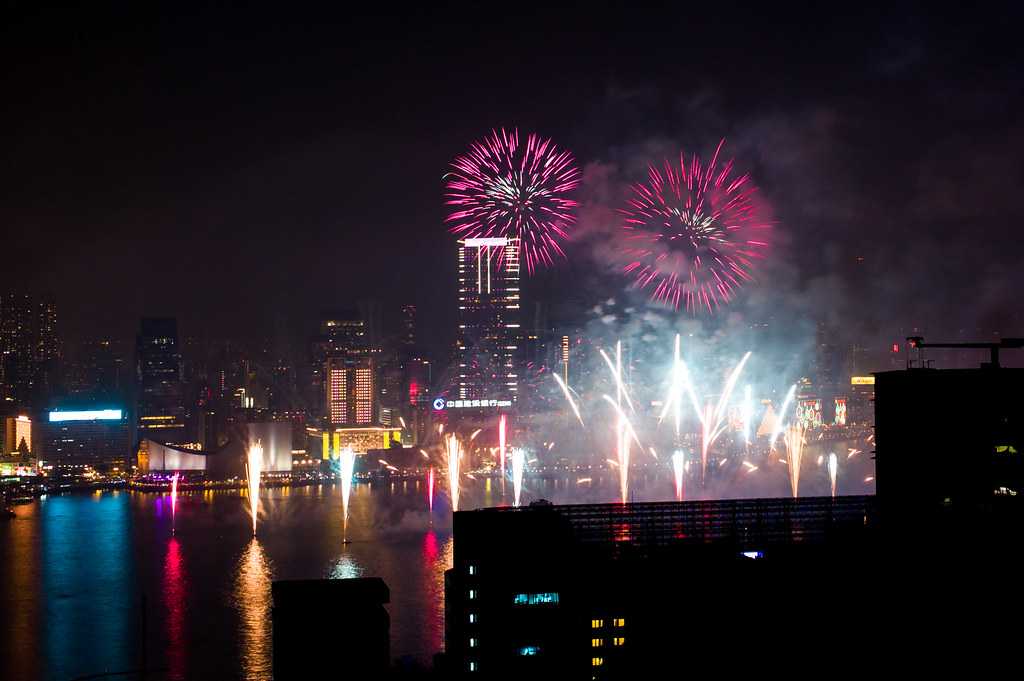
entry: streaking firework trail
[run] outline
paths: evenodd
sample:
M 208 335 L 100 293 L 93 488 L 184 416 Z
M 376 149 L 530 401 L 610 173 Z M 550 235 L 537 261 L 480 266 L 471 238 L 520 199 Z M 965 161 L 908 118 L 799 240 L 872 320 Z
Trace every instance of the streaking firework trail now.
M 343 508 L 343 541 L 347 541 L 347 523 L 349 512 L 349 503 L 350 495 L 353 479 L 355 455 L 351 447 L 346 447 L 339 452 L 339 473 L 341 481 L 341 485 Z
M 674 474 L 676 497 L 677 501 L 682 501 L 684 494 L 684 482 L 685 460 L 685 454 L 681 451 L 676 451 L 672 456 L 672 462 Z
M 830 481 L 831 495 L 833 498 L 836 496 L 837 486 L 838 458 L 835 453 L 830 453 L 828 459 L 828 469 Z
M 448 478 L 451 504 L 453 513 L 458 510 L 460 491 L 460 469 L 462 453 L 462 448 L 461 444 L 454 433 L 448 435 L 445 439 L 448 468 Z
M 606 363 L 612 375 L 616 385 L 617 395 L 617 400 L 621 406 L 622 397 L 624 397 L 631 411 L 634 411 L 634 407 L 626 389 L 622 378 L 621 361 L 621 340 L 616 343 L 616 362 L 613 363 L 607 354 L 603 349 L 599 349 L 599 353 Z
M 800 476 L 800 472 L 803 450 L 805 443 L 805 432 L 804 428 L 801 424 L 797 423 L 786 428 L 785 440 L 788 452 L 787 458 L 792 494 L 794 498 L 798 497 L 798 493 Z
M 752 353 L 748 351 L 732 371 L 727 379 L 717 404 L 713 407 L 710 402 L 706 403 L 704 409 L 696 411 L 701 424 L 701 438 L 702 484 L 705 480 L 709 449 L 728 426 L 727 414 L 729 402 L 737 381 L 746 363 Z
M 753 411 L 752 390 L 750 385 L 746 385 L 744 393 L 744 399 L 742 404 L 741 413 L 743 424 L 744 443 L 749 446 L 751 444 L 750 435 L 753 416 Z
M 177 488 L 180 474 L 176 471 L 171 479 L 171 499 L 172 521 L 172 534 L 174 534 L 175 528 L 176 507 L 177 495 Z
M 501 237 L 519 239 L 520 249 L 530 275 L 539 266 L 550 266 L 556 256 L 566 257 L 560 242 L 566 241 L 576 220 L 574 212 L 579 203 L 570 197 L 580 183 L 581 174 L 569 152 L 557 148 L 550 139 L 544 140 L 533 133 L 526 135 L 525 144 L 521 144 L 518 131 L 502 129 L 471 145 L 469 151 L 452 162 L 452 171 L 446 175 L 446 204 L 453 208 L 446 220 L 451 232 L 464 238 Z
M 774 449 L 775 443 L 778 437 L 785 428 L 784 415 L 788 406 L 795 396 L 796 384 L 792 384 L 786 395 L 779 411 L 775 416 L 775 422 L 769 443 L 769 450 Z
M 552 375 L 556 382 L 559 386 L 582 427 L 584 424 L 579 409 L 572 397 L 569 388 L 558 374 L 557 372 L 553 372 Z
M 726 141 L 722 139 L 710 162 L 705 165 L 696 154 L 687 159 L 682 151 L 677 166 L 666 159 L 662 169 L 650 165 L 647 184 L 634 184 L 632 197 L 622 212 L 628 246 L 622 251 L 628 260 L 623 271 L 632 276 L 636 287 L 651 290 L 651 299 L 678 308 L 682 305 L 692 313 L 702 310 L 710 312 L 732 300 L 737 290 L 753 277 L 754 261 L 763 257 L 768 247 L 770 222 L 760 216 L 754 199 L 757 189 L 747 174 L 733 177 L 733 160 L 719 164 L 721 151 Z
M 428 470 L 427 480 L 428 496 L 428 509 L 432 514 L 433 506 L 435 477 L 434 468 L 431 466 Z
M 258 439 L 257 442 L 249 447 L 247 461 L 248 492 L 249 496 L 250 512 L 252 520 L 253 535 L 256 535 L 257 520 L 259 507 L 259 493 L 261 478 L 263 459 L 263 449 L 260 441 Z
M 514 447 L 511 454 L 512 474 L 512 478 L 514 494 L 514 507 L 519 507 L 521 495 L 523 476 L 525 464 L 525 454 L 522 448 Z

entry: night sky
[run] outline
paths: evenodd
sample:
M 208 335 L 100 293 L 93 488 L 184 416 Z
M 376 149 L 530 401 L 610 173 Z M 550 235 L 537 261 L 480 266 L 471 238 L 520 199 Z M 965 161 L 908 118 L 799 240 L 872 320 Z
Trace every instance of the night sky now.
M 455 242 L 443 227 L 442 174 L 469 142 L 500 126 L 539 131 L 573 152 L 584 172 L 580 229 L 567 264 L 528 283 L 527 296 L 557 299 L 553 321 L 566 320 L 625 288 L 603 248 L 629 181 L 643 179 L 645 166 L 684 149 L 709 154 L 722 136 L 741 169 L 752 174 L 776 218 L 772 256 L 734 311 L 748 319 L 776 315 L 828 321 L 868 343 L 920 326 L 937 338 L 969 329 L 1023 336 L 1020 232 L 1024 126 L 1018 13 L 1006 6 L 965 6 L 946 16 L 934 10 L 860 8 L 843 15 L 730 6 L 637 9 L 633 4 L 540 11 L 507 4 L 446 8 L 382 6 L 390 15 L 362 15 L 350 5 L 332 15 L 279 3 L 263 11 L 238 6 L 189 11 L 180 7 L 52 10 L 14 2 L 3 22 L 5 124 L 2 166 L 6 281 L 55 294 L 69 338 L 133 333 L 140 315 L 177 315 L 186 335 L 257 337 L 284 326 L 300 338 L 311 333 L 316 312 L 374 298 L 389 306 L 414 301 L 422 311 L 421 333 L 436 354 L 454 336 Z

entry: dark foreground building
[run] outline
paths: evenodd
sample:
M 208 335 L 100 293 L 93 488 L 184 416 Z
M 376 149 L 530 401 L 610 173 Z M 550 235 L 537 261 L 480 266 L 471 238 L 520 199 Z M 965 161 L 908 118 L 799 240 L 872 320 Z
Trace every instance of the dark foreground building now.
M 835 610 L 836 601 L 829 603 L 832 579 L 843 580 L 846 598 L 864 586 L 848 578 L 867 567 L 877 520 L 872 497 L 846 497 L 838 499 L 781 499 L 560 506 L 540 505 L 456 513 L 454 567 L 446 574 L 446 649 L 449 672 L 494 677 L 505 673 L 557 675 L 561 678 L 626 678 L 641 672 L 678 668 L 692 671 L 740 646 L 751 656 L 768 655 L 785 642 L 774 629 L 789 613 L 804 609 L 807 595 L 821 602 L 823 618 Z
M 1024 372 L 991 367 L 968 371 L 919 369 L 876 375 L 876 497 L 737 500 L 485 509 L 454 514 L 454 566 L 446 575 L 446 674 L 452 676 L 587 679 L 741 675 L 753 677 L 900 674 L 918 677 L 963 669 L 972 675 L 1016 673 L 1017 615 L 1024 607 L 1024 591 L 1019 586 L 1024 520 Z

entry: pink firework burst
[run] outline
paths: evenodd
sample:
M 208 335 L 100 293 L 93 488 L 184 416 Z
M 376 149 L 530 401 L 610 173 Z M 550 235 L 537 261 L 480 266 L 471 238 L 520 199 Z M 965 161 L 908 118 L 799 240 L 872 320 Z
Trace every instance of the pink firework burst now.
M 635 287 L 651 291 L 651 299 L 678 308 L 683 304 L 691 312 L 706 310 L 710 312 L 732 300 L 737 290 L 753 278 L 754 263 L 767 252 L 770 222 L 761 217 L 754 199 L 757 189 L 747 174 L 733 177 L 733 160 L 718 164 L 725 139 L 719 142 L 710 163 L 705 164 L 694 154 L 688 160 L 682 151 L 677 166 L 666 159 L 662 170 L 651 165 L 647 184 L 635 184 L 627 208 L 622 209 L 627 242 L 624 254 L 629 260 L 623 271 L 633 277 Z
M 562 245 L 576 221 L 574 213 L 578 203 L 569 196 L 580 185 L 580 173 L 570 153 L 532 133 L 526 136 L 525 144 L 521 144 L 518 130 L 507 131 L 502 129 L 471 145 L 469 151 L 452 162 L 453 171 L 446 176 L 446 204 L 454 208 L 446 220 L 451 232 L 465 238 L 501 237 L 519 239 L 520 250 L 530 274 L 539 266 L 551 266 L 555 256 L 566 257 Z

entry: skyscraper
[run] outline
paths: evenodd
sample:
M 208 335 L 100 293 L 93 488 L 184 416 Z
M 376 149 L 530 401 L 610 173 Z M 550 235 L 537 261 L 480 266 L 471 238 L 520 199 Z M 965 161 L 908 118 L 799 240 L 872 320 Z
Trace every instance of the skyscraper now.
M 136 345 L 136 363 L 138 386 L 138 421 L 140 436 L 167 444 L 184 444 L 190 441 L 185 426 L 184 387 L 182 380 L 182 360 L 178 343 L 177 324 L 175 318 L 142 318 Z
M 34 382 L 34 348 L 33 335 L 34 318 L 31 298 L 28 294 L 8 292 L 0 300 L 0 355 L 2 353 L 3 399 L 21 405 L 30 405 Z
M 459 298 L 457 346 L 457 375 L 454 380 L 458 399 L 516 400 L 518 391 L 518 351 L 521 332 L 520 313 L 519 239 L 493 238 L 470 238 L 459 242 L 458 258 Z
M 9 292 L 0 297 L 0 391 L 4 400 L 24 406 L 40 406 L 52 393 L 56 379 L 61 352 L 57 330 L 57 308 L 55 302 L 49 297 L 36 298 L 30 294 Z
M 326 413 L 330 426 L 374 425 L 376 420 L 377 404 L 376 378 L 373 359 L 368 356 L 344 357 L 331 357 L 326 360 Z
M 369 348 L 365 322 L 357 309 L 330 312 L 321 315 L 318 335 L 312 339 L 310 346 L 310 366 L 308 402 L 311 408 L 321 409 L 324 405 L 323 397 L 326 387 L 326 360 L 332 357 L 342 357 L 365 353 Z

